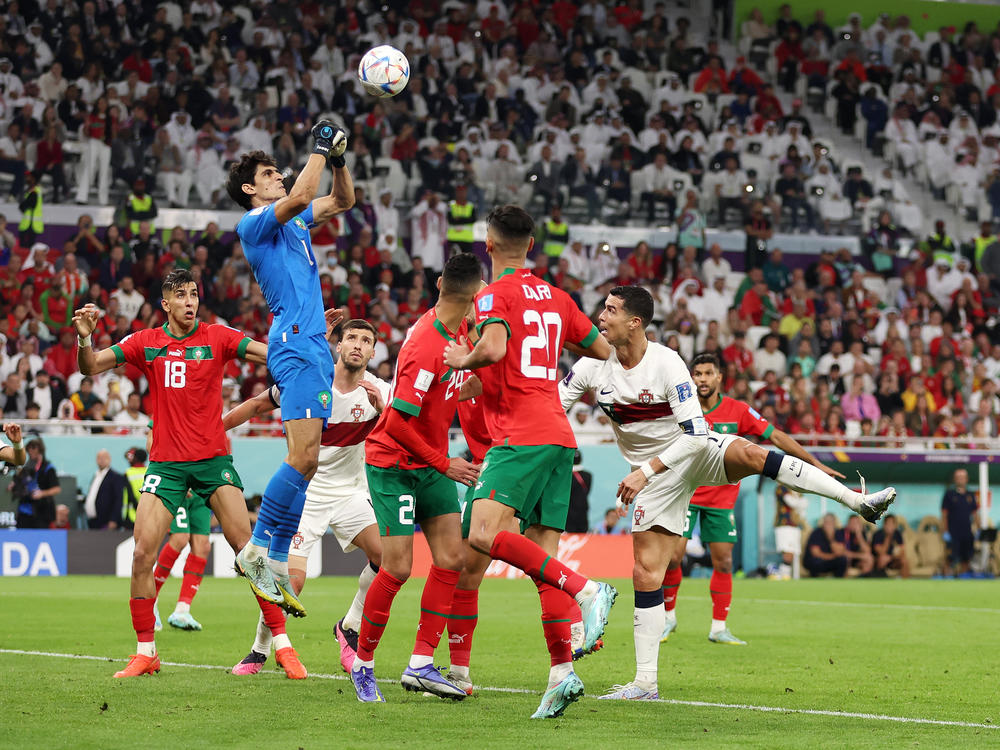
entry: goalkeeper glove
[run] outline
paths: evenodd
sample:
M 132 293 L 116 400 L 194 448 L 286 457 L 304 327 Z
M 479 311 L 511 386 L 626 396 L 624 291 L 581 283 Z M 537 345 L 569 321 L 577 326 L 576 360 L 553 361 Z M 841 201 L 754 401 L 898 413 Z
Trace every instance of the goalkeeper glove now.
M 343 155 L 346 150 L 347 140 L 347 133 L 328 120 L 322 120 L 312 128 L 311 133 L 314 139 L 314 145 L 313 152 L 322 156 L 335 167 L 344 167 L 346 162 Z

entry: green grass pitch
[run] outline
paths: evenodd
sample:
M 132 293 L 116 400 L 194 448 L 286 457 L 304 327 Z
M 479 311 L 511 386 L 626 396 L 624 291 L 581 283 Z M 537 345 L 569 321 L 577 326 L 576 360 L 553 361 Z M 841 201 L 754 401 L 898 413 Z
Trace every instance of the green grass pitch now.
M 526 581 L 487 580 L 480 597 L 481 614 L 472 656 L 476 696 L 457 704 L 406 692 L 396 683 L 413 643 L 422 580 L 410 581 L 398 597 L 375 665 L 387 704 L 362 706 L 340 669 L 332 626 L 349 604 L 356 581 L 347 578 L 310 580 L 302 597 L 310 616 L 290 623 L 289 634 L 312 676 L 303 682 L 286 680 L 270 659 L 261 675 L 237 678 L 225 671 L 249 651 L 258 610 L 244 582 L 206 578 L 192 610 L 205 628 L 198 634 L 165 629 L 156 639 L 164 667 L 159 675 L 127 680 L 111 678 L 135 647 L 127 607 L 128 581 L 111 577 L 2 578 L 0 595 L 0 746 L 15 748 L 211 747 L 310 748 L 619 748 L 630 747 L 851 748 L 1000 746 L 1000 717 L 995 696 L 1000 644 L 998 583 L 978 581 L 736 581 L 730 626 L 751 644 L 746 648 L 710 644 L 706 638 L 711 612 L 706 580 L 685 579 L 679 593 L 679 630 L 660 648 L 660 703 L 612 703 L 593 700 L 613 684 L 628 682 L 634 674 L 631 585 L 618 580 L 621 593 L 605 635 L 606 649 L 576 664 L 588 694 L 559 720 L 531 721 L 548 669 L 535 588 Z M 180 584 L 174 578 L 165 586 L 160 608 L 165 620 Z M 443 642 L 436 662 L 447 664 L 447 645 Z

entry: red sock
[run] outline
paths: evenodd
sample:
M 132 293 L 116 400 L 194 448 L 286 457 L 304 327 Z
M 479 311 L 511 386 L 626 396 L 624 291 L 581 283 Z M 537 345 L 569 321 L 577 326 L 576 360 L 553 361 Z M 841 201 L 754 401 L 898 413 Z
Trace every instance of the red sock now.
M 575 605 L 574 600 L 564 592 L 547 583 L 535 579 L 541 603 L 541 616 L 543 631 L 550 656 L 551 666 L 572 662 L 571 629 L 572 610 L 571 603 Z
M 546 553 L 540 546 L 523 536 L 506 531 L 501 531 L 496 536 L 490 551 L 490 556 L 495 559 L 499 559 L 521 569 L 527 576 L 540 579 L 574 598 L 586 584 L 589 579 L 577 573 L 560 561 Z
M 732 598 L 732 574 L 713 571 L 710 581 L 710 592 L 713 604 L 713 619 L 721 621 L 725 621 L 728 615 Z
M 286 619 L 283 611 L 275 604 L 265 600 L 258 596 L 257 600 L 263 616 L 265 624 L 270 630 L 273 636 L 281 635 L 286 633 Z
M 169 577 L 170 572 L 180 553 L 169 544 L 166 543 L 159 554 L 154 570 L 154 578 L 157 598 L 162 586 Z
M 358 642 L 357 657 L 364 661 L 371 661 L 387 624 L 393 599 L 400 589 L 403 583 L 385 571 L 385 568 L 380 568 L 368 591 L 365 601 Z
M 139 642 L 154 642 L 155 617 L 154 612 L 155 598 L 131 598 L 129 601 L 132 623 Z
M 207 562 L 206 558 L 199 557 L 192 554 L 189 554 L 185 561 L 183 577 L 178 602 L 190 605 L 201 584 L 204 572 Z
M 447 623 L 449 638 L 450 665 L 468 667 L 470 663 L 473 636 L 478 620 L 478 590 L 468 590 L 456 588 L 454 593 L 450 618 Z
M 663 580 L 663 586 L 664 606 L 666 611 L 673 611 L 676 605 L 677 592 L 682 580 L 682 569 L 679 567 L 675 569 L 668 568 Z
M 452 609 L 452 602 L 460 572 L 441 568 L 432 564 L 422 593 L 420 615 L 413 655 L 432 656 L 440 641 Z

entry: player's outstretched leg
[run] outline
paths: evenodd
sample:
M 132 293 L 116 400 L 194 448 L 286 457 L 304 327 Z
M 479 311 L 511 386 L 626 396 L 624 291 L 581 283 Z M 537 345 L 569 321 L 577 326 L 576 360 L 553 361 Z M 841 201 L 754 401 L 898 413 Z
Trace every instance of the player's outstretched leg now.
M 665 625 L 659 642 L 666 642 L 670 636 L 677 628 L 676 606 L 678 590 L 683 578 L 683 572 L 678 563 L 677 567 L 668 567 L 663 580 L 662 590 L 665 614 Z M 675 565 L 671 562 L 671 566 Z
M 350 672 L 356 655 L 365 599 L 369 589 L 379 570 L 378 566 L 369 561 L 364 567 L 358 578 L 359 586 L 348 612 L 334 627 L 334 633 L 340 647 L 340 662 L 344 672 Z
M 169 616 L 167 621 L 171 626 L 179 629 L 200 631 L 203 627 L 193 617 L 190 612 L 191 604 L 200 587 L 207 562 L 206 558 L 190 553 L 186 559 L 184 567 L 184 574 L 177 604 L 173 613 Z
M 246 545 L 236 556 L 234 563 L 234 568 L 237 574 L 247 579 L 254 594 L 264 600 L 281 606 L 285 599 L 277 585 L 273 574 L 265 556 L 258 551 L 252 549 L 252 543 Z
M 540 704 L 532 718 L 552 718 L 562 715 L 566 708 L 583 694 L 583 683 L 573 670 L 570 625 L 573 611 L 577 606 L 571 597 L 549 584 L 535 578 L 534 581 L 539 593 L 543 631 L 550 656 L 550 673 L 546 691 Z
M 267 659 L 272 645 L 272 635 L 264 620 L 262 612 L 258 619 L 255 641 L 248 655 L 231 669 L 231 673 L 238 676 L 251 675 L 259 673 Z
M 288 568 L 288 552 L 292 537 L 298 530 L 306 496 L 308 481 L 302 478 L 295 496 L 279 522 L 272 537 L 268 552 L 269 564 L 274 575 L 275 582 L 284 600 L 278 605 L 294 617 L 306 617 L 306 611 L 298 598 L 290 579 Z
M 461 571 L 447 569 L 432 564 L 422 593 L 420 616 L 414 650 L 407 667 L 401 676 L 401 683 L 407 691 L 429 692 L 440 697 L 461 700 L 468 696 L 465 689 L 451 682 L 433 664 L 433 655 L 450 616 L 455 588 Z
M 775 451 L 768 451 L 760 473 L 793 490 L 817 494 L 837 501 L 856 512 L 868 521 L 874 523 L 879 520 L 895 499 L 897 494 L 895 488 L 889 487 L 874 493 L 867 494 L 865 480 L 861 476 L 861 492 L 855 492 L 821 470 L 794 457 Z M 729 468 L 729 451 L 734 449 L 742 441 L 734 441 L 727 450 L 727 472 Z M 758 447 L 752 446 L 758 450 L 763 450 Z

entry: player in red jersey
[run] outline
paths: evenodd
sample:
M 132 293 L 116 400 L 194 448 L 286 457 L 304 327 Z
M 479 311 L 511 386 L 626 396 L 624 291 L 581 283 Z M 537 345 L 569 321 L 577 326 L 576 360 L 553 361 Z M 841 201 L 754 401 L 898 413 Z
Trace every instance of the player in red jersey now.
M 708 544 L 713 564 L 713 573 L 709 585 L 713 606 L 713 612 L 709 638 L 712 642 L 733 645 L 747 645 L 729 631 L 726 623 L 732 597 L 732 552 L 737 536 L 734 514 L 740 483 L 699 487 L 690 502 L 683 534 L 685 538 L 676 548 L 663 581 L 664 604 L 666 611 L 666 623 L 661 642 L 667 640 L 677 626 L 675 608 L 678 588 L 681 582 L 681 563 L 695 523 L 700 521 L 701 539 Z M 722 371 L 718 357 L 711 353 L 701 353 L 693 359 L 691 369 L 700 405 L 710 428 L 717 433 L 760 437 L 784 452 L 816 467 L 829 476 L 844 479 L 844 475 L 822 463 L 786 433 L 774 427 L 749 405 L 721 394 Z
M 448 458 L 448 435 L 466 374 L 443 363 L 445 345 L 468 331 L 465 316 L 480 285 L 482 268 L 474 255 L 461 253 L 448 260 L 439 283 L 439 301 L 410 328 L 399 353 L 389 403 L 366 442 L 368 487 L 382 539 L 382 564 L 366 596 L 355 661 L 351 674 L 360 702 L 385 702 L 374 677 L 374 653 L 387 623 L 392 601 L 411 573 L 414 524 L 419 522 L 434 558 L 421 598 L 421 612 L 413 654 L 400 680 L 404 687 L 456 699 L 466 698 L 465 690 L 451 682 L 433 666 L 433 656 L 450 614 L 454 592 L 464 561 L 461 534 L 460 508 L 455 483 L 471 484 L 478 477 L 478 469 L 462 458 Z
M 558 358 L 564 346 L 577 353 L 607 359 L 610 347 L 567 294 L 538 278 L 524 266 L 533 244 L 534 221 L 522 208 L 508 205 L 494 209 L 488 217 L 486 248 L 491 257 L 494 281 L 475 297 L 480 338 L 471 352 L 465 343 L 449 345 L 444 362 L 455 369 L 477 369 L 482 382 L 485 418 L 492 442 L 474 492 L 469 541 L 480 552 L 513 565 L 535 579 L 541 597 L 543 626 L 551 658 L 549 685 L 533 718 L 556 717 L 583 694 L 583 684 L 573 671 L 570 628 L 571 596 L 581 605 L 585 628 L 585 646 L 593 647 L 601 636 L 617 592 L 609 585 L 588 580 L 554 557 L 567 516 L 576 441 L 560 402 L 557 386 Z M 507 530 L 516 515 L 527 528 L 524 537 Z
M 162 305 L 168 320 L 162 327 L 138 331 L 110 348 L 94 352 L 91 340 L 100 312 L 93 304 L 75 311 L 73 322 L 79 335 L 78 364 L 82 373 L 90 376 L 127 363 L 137 366 L 147 378 L 153 398 L 153 438 L 150 464 L 147 468 L 136 513 L 130 603 L 132 621 L 138 640 L 137 651 L 126 668 L 116 673 L 115 677 L 130 677 L 160 671 L 160 662 L 155 646 L 153 609 L 155 602 L 154 564 L 159 547 L 188 491 L 210 498 L 210 503 L 233 550 L 238 553 L 250 540 L 250 525 L 239 477 L 235 470 L 221 419 L 223 366 L 235 357 L 258 363 L 266 362 L 266 346 L 227 326 L 198 324 L 198 288 L 187 269 L 172 271 L 162 283 Z M 284 617 L 275 604 L 282 599 L 265 564 L 260 582 L 251 581 L 266 619 L 284 633 Z M 272 601 L 261 600 L 260 587 L 273 591 Z M 293 648 L 283 656 L 287 662 L 299 662 Z

